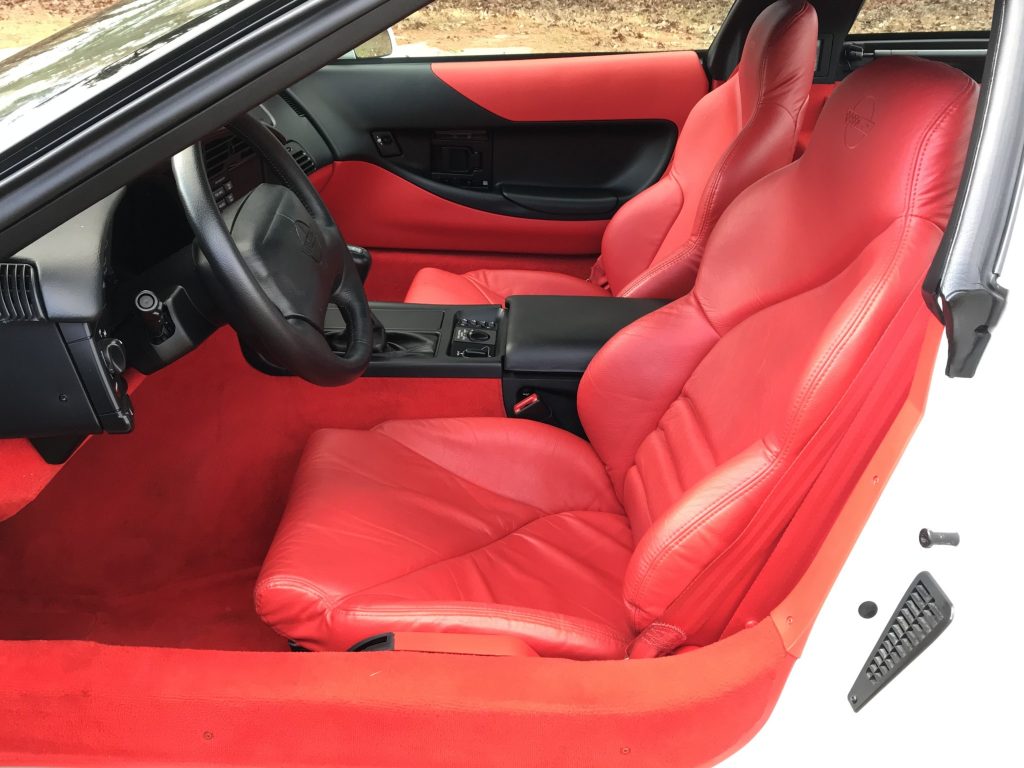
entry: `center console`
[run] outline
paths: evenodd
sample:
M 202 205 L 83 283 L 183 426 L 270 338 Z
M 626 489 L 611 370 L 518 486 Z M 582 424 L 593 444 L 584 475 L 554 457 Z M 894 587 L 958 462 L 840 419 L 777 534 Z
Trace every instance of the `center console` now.
M 667 303 L 661 300 L 627 299 L 604 297 L 515 296 L 508 299 L 507 308 L 486 305 L 450 306 L 371 302 L 371 310 L 379 326 L 375 334 L 374 351 L 366 376 L 501 379 L 506 410 L 510 416 L 546 421 L 582 435 L 583 431 L 576 412 L 576 394 L 582 374 L 598 350 L 619 330 Z M 345 328 L 340 312 L 332 308 L 326 323 L 327 331 L 340 332 Z
M 505 310 L 497 306 L 450 306 L 371 302 L 371 311 L 379 326 L 374 335 L 374 350 L 366 376 L 465 378 L 501 378 L 504 347 Z M 338 333 L 344 330 L 345 324 L 339 310 L 331 305 L 326 318 L 325 331 Z

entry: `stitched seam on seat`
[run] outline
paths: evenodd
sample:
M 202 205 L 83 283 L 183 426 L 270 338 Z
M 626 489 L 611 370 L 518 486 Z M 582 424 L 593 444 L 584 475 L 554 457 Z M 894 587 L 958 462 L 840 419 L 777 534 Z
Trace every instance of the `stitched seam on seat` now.
M 674 532 L 670 538 L 660 546 L 649 562 L 643 577 L 636 590 L 637 601 L 629 601 L 634 608 L 634 621 L 636 621 L 636 614 L 640 609 L 638 603 L 643 601 L 643 593 L 664 559 L 674 552 L 678 545 L 687 539 L 692 531 L 703 526 L 704 521 L 712 517 L 719 511 L 761 484 L 775 467 L 778 457 L 762 440 L 762 445 L 771 457 L 769 461 L 732 490 L 724 496 L 715 499 L 701 510 L 693 519 L 680 529 Z
M 682 476 L 678 469 L 684 462 L 676 454 L 664 424 L 664 415 L 661 420 L 651 434 L 651 437 L 657 436 L 663 446 L 680 487 L 683 486 Z
M 794 402 L 792 420 L 797 420 L 802 416 L 808 403 L 812 401 L 838 356 L 845 349 L 850 338 L 863 324 L 863 320 L 873 306 L 899 262 L 904 251 L 907 240 L 909 217 L 904 217 L 899 241 L 885 270 L 876 280 L 870 291 L 859 302 L 852 316 L 832 339 L 828 348 L 823 355 L 819 357 L 811 374 L 805 381 L 798 396 Z M 793 447 L 796 429 L 791 429 L 782 448 L 782 453 L 787 453 Z
M 257 588 L 261 587 L 284 588 L 293 588 L 308 592 L 319 599 L 332 600 L 337 596 L 327 592 L 317 584 L 302 577 L 294 576 L 272 576 L 257 582 Z
M 683 392 L 694 371 L 700 366 L 717 344 L 713 342 L 699 360 L 695 362 L 691 370 L 691 376 L 686 377 L 680 384 L 678 393 L 668 403 L 667 409 L 674 402 L 683 396 Z M 722 335 L 712 323 L 698 297 L 694 296 L 693 304 L 701 314 L 710 330 L 721 340 Z M 638 441 L 633 449 L 633 456 L 632 463 L 626 467 L 623 473 L 623 479 L 631 468 L 636 468 L 642 482 L 642 475 L 636 462 L 636 454 L 648 434 L 644 434 Z M 663 413 L 651 428 L 652 431 L 660 427 Z M 649 520 L 653 524 L 653 517 Z
M 623 291 L 621 296 L 626 297 L 631 295 L 660 274 L 684 260 L 697 249 L 698 242 L 692 236 L 691 239 L 668 259 L 652 269 L 650 267 L 635 278 Z
M 256 611 L 261 617 L 265 614 L 264 607 L 265 606 L 263 591 L 268 590 L 286 589 L 300 592 L 326 608 L 332 600 L 336 599 L 336 595 L 330 595 L 317 584 L 301 577 L 291 576 L 273 576 L 258 581 L 253 592 L 253 598 Z
M 624 487 L 629 473 L 629 469 L 635 469 L 637 481 L 638 491 L 643 494 L 643 498 L 638 500 L 642 505 L 642 510 L 646 520 L 645 532 L 655 522 L 651 510 L 651 505 L 650 496 L 645 485 L 643 475 L 634 463 L 626 472 L 623 477 L 623 483 Z
M 964 74 L 964 85 L 961 91 L 950 102 L 940 115 L 933 122 L 921 143 L 919 153 L 916 160 L 916 170 L 911 188 L 908 192 L 907 201 L 908 210 L 912 216 L 916 214 L 914 203 L 917 196 L 920 179 L 923 169 L 923 156 L 943 123 L 955 112 L 960 110 L 969 100 L 963 97 L 969 96 L 974 92 L 975 82 Z M 940 226 L 940 230 L 946 228 Z
M 685 191 L 679 181 L 675 172 L 670 168 L 666 177 L 669 180 L 676 186 L 680 196 L 680 201 L 677 210 L 674 215 L 668 218 L 664 230 L 658 238 L 658 244 L 647 263 L 640 272 L 627 284 L 622 293 L 613 294 L 619 296 L 625 296 L 627 291 L 631 289 L 633 285 L 651 266 L 655 261 L 657 257 L 661 246 L 668 237 L 685 206 L 687 197 Z
M 702 200 L 700 213 L 698 219 L 700 225 L 695 236 L 702 237 L 706 234 L 710 210 L 716 200 L 727 166 L 736 152 L 741 139 L 768 102 L 765 97 L 767 89 L 767 79 L 766 75 L 769 56 L 778 39 L 791 29 L 810 9 L 810 5 L 805 2 L 801 9 L 785 24 L 773 30 L 766 44 L 759 77 L 757 102 L 751 116 L 744 124 L 731 143 L 729 148 L 714 170 L 715 178 L 710 194 Z M 772 103 L 778 106 L 792 120 L 796 129 L 796 120 L 790 112 L 779 104 Z
M 526 528 L 535 523 L 547 518 L 572 514 L 579 510 L 567 510 L 551 513 L 545 513 L 541 509 L 542 515 L 526 521 L 499 537 L 486 542 L 469 550 L 449 555 L 427 564 L 398 575 L 389 577 L 383 581 L 350 594 L 341 596 L 337 598 L 339 600 L 366 593 L 371 590 L 376 590 L 405 578 L 428 568 L 433 568 L 452 561 L 469 557 L 521 532 Z M 614 513 L 586 510 L 589 514 L 610 514 L 618 516 L 618 513 Z
M 685 392 L 686 385 L 684 384 L 682 392 L 679 399 L 685 402 L 692 414 L 696 425 L 703 440 L 716 466 L 721 463 L 715 447 L 710 438 L 711 434 L 702 416 L 698 410 L 695 401 L 688 395 Z
M 489 295 L 486 290 L 490 290 L 489 286 L 485 291 L 486 286 L 481 282 L 479 282 L 467 274 L 461 275 L 461 277 L 467 281 L 484 299 L 489 304 L 495 301 L 495 292 L 493 292 Z

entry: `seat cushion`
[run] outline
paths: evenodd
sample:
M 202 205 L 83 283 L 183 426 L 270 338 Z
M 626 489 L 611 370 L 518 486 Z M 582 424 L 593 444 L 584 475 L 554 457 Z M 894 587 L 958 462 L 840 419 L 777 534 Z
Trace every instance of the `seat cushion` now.
M 441 631 L 508 635 L 521 638 L 542 655 L 587 659 L 623 657 L 631 637 L 621 587 L 633 544 L 629 525 L 601 463 L 585 440 L 536 422 L 484 418 L 389 422 L 369 431 L 328 430 L 315 433 L 301 462 L 290 501 L 256 586 L 256 610 L 280 633 L 313 650 L 342 650 L 373 634 L 390 631 Z
M 513 295 L 542 295 L 609 296 L 607 291 L 588 281 L 578 277 L 561 273 L 526 270 L 476 270 L 461 275 L 434 268 L 424 268 L 418 272 L 409 288 L 405 301 L 409 303 L 436 304 L 489 304 L 504 305 L 506 298 Z

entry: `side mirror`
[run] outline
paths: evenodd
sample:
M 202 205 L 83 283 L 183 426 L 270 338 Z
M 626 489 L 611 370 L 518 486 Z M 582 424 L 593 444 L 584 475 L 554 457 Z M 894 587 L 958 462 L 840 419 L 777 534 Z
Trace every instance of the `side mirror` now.
M 344 56 L 341 58 L 369 59 L 385 58 L 393 54 L 395 46 L 392 30 L 390 28 L 376 35 L 355 48 L 351 53 Z

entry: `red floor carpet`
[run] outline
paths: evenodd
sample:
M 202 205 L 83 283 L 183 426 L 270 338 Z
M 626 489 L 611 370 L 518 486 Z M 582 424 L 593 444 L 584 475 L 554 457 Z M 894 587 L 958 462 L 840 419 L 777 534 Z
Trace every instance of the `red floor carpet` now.
M 285 642 L 262 624 L 252 609 L 251 588 L 286 501 L 294 469 L 309 433 L 323 426 L 366 428 L 389 418 L 502 414 L 498 380 L 363 379 L 343 389 L 321 389 L 295 379 L 267 377 L 247 367 L 232 333 L 223 329 L 191 355 L 144 381 L 133 397 L 138 429 L 129 436 L 102 436 L 88 441 L 33 503 L 0 526 L 0 639 L 86 639 L 115 644 L 224 649 L 285 649 Z

